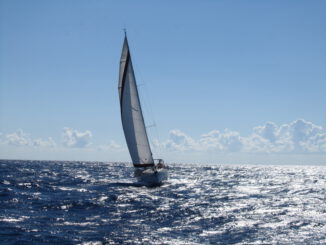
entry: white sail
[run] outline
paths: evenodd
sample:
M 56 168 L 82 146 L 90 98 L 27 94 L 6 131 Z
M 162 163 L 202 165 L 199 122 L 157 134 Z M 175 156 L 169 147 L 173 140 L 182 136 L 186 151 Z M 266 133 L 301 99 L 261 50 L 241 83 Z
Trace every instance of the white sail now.
M 121 114 L 122 123 L 125 136 L 127 144 L 134 166 L 149 166 L 154 164 L 154 162 L 147 135 L 141 108 L 137 87 L 130 54 L 127 38 L 125 36 L 120 63 L 119 86 L 119 91 Z

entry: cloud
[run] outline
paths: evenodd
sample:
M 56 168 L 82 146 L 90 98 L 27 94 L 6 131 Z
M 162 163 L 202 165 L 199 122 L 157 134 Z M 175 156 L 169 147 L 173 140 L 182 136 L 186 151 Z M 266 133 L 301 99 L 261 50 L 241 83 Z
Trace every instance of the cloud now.
M 279 125 L 273 122 L 266 122 L 265 124 L 254 127 L 249 135 L 243 136 L 238 132 L 227 129 L 223 130 L 213 130 L 200 136 L 201 137 L 195 138 L 178 129 L 170 130 L 168 139 L 162 142 L 154 140 L 151 145 L 158 150 L 164 150 L 176 153 L 182 152 L 186 154 L 193 151 L 198 157 L 202 153 L 266 153 L 293 154 L 326 154 L 326 132 L 322 127 L 303 119 L 299 119 L 292 122 Z M 16 132 L 10 133 L 0 133 L 0 144 L 5 145 L 19 147 L 22 149 L 25 147 L 35 148 L 58 148 L 57 144 L 51 137 L 47 138 L 35 138 L 26 133 L 20 128 Z M 62 136 L 62 146 L 70 148 L 90 148 L 92 137 L 92 133 L 88 130 L 81 132 L 75 129 L 69 128 L 64 128 Z M 101 151 L 124 152 L 127 146 L 119 144 L 112 140 L 108 144 L 95 146 L 91 149 Z
M 32 146 L 36 147 L 40 146 L 41 147 L 55 147 L 56 145 L 55 141 L 50 137 L 46 140 L 40 139 L 41 138 L 37 139 L 34 139 L 32 142 Z
M 113 140 L 111 140 L 109 144 L 101 145 L 98 147 L 99 150 L 104 151 L 110 150 L 117 151 L 122 151 L 126 149 L 120 145 Z
M 313 152 L 326 152 L 326 134 L 321 126 L 316 125 L 303 119 L 299 119 L 288 124 L 284 124 L 279 126 L 271 122 L 269 122 L 262 126 L 254 127 L 254 133 L 247 140 L 248 151 L 250 151 L 250 147 L 254 147 L 257 151 L 278 152 L 312 153 Z M 255 139 L 256 142 L 251 141 Z M 260 141 L 260 144 L 256 143 Z
M 5 138 L 6 138 L 7 142 L 9 145 L 20 146 L 26 146 L 30 145 L 31 141 L 31 140 L 28 135 L 24 133 L 22 129 L 18 129 L 16 132 L 9 134 L 7 134 Z
M 193 139 L 192 138 L 181 131 L 179 130 L 171 130 L 169 133 L 169 138 L 171 138 L 162 144 L 164 148 L 171 150 L 183 151 L 192 150 L 198 150 L 198 143 Z M 159 144 L 156 141 L 155 145 Z
M 206 134 L 201 135 L 197 141 L 180 130 L 171 130 L 169 134 L 169 139 L 161 144 L 165 149 L 175 151 L 193 151 L 236 152 L 259 153 L 326 153 L 326 134 L 322 127 L 314 124 L 303 119 L 299 119 L 287 124 L 283 124 L 279 126 L 272 122 L 268 122 L 263 125 L 259 126 L 253 128 L 253 132 L 248 136 L 241 136 L 239 132 L 233 131 L 226 129 L 222 132 L 218 130 L 214 130 Z
M 91 132 L 87 130 L 84 132 L 80 132 L 74 129 L 68 128 L 64 128 L 63 131 L 62 141 L 64 146 L 74 148 L 83 148 L 89 146 L 91 143 L 92 134 Z
M 242 138 L 238 132 L 225 129 L 223 133 L 217 130 L 212 131 L 207 134 L 203 134 L 199 140 L 200 148 L 206 150 L 212 150 L 236 152 L 241 150 L 243 147 L 243 142 Z
M 22 129 L 18 129 L 16 132 L 5 135 L 4 140 L 3 138 L 4 143 L 9 145 L 16 146 L 24 146 L 43 147 L 54 147 L 57 145 L 56 144 L 52 138 L 50 137 L 47 139 L 40 139 L 42 138 L 33 139 L 30 135 L 25 133 Z

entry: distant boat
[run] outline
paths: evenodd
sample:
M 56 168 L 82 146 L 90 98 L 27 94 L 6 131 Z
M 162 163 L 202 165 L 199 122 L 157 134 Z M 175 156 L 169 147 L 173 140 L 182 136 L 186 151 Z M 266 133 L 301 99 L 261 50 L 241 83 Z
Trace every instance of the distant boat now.
M 135 177 L 139 178 L 137 180 L 146 184 L 160 184 L 169 177 L 167 167 L 162 159 L 154 159 L 158 162 L 155 164 L 152 154 L 147 134 L 143 116 L 134 72 L 131 59 L 126 32 L 125 35 L 121 57 L 120 62 L 119 84 L 118 88 L 120 101 L 121 117 L 123 129 L 126 141 L 135 171 Z

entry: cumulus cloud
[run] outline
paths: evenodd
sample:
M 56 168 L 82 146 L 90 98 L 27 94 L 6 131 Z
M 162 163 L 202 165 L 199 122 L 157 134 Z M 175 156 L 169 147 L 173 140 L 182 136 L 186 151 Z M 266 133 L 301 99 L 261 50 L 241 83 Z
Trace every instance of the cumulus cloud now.
M 169 140 L 163 143 L 164 147 L 168 149 L 175 150 L 183 151 L 188 150 L 197 150 L 198 146 L 196 141 L 189 136 L 179 130 L 171 130 L 169 134 Z
M 326 134 L 322 127 L 314 124 L 303 119 L 299 119 L 290 123 L 281 125 L 279 126 L 272 122 L 268 122 L 263 125 L 259 126 L 253 128 L 253 132 L 248 136 L 241 136 L 239 132 L 233 131 L 226 129 L 222 132 L 215 130 L 203 135 L 197 140 L 194 139 L 180 130 L 171 130 L 169 134 L 169 139 L 161 144 L 165 149 L 177 151 L 210 151 L 225 152 L 276 153 L 326 153 Z
M 243 147 L 243 142 L 242 138 L 238 132 L 225 129 L 223 133 L 217 130 L 212 131 L 207 134 L 203 134 L 199 140 L 200 148 L 206 150 L 208 149 L 211 150 L 227 151 L 234 152 L 240 151 Z
M 74 129 L 68 128 L 64 128 L 63 131 L 62 141 L 64 146 L 68 147 L 77 148 L 83 148 L 89 146 L 91 143 L 92 134 L 91 132 L 87 130 L 84 132 L 80 132 Z
M 16 146 L 25 146 L 44 147 L 54 147 L 57 145 L 56 144 L 52 138 L 50 137 L 47 139 L 43 139 L 39 138 L 35 139 L 30 136 L 29 134 L 25 133 L 22 129 L 18 129 L 16 132 L 5 135 L 3 140 L 5 144 Z
M 6 139 L 8 144 L 18 146 L 25 146 L 30 145 L 30 141 L 31 141 L 28 135 L 24 133 L 22 129 L 18 129 L 16 132 L 9 134 L 6 135 Z
M 262 126 L 254 127 L 254 133 L 246 140 L 249 152 L 253 146 L 257 151 L 278 152 L 294 152 L 298 153 L 321 152 L 326 152 L 326 143 L 325 145 L 326 134 L 321 126 L 316 125 L 303 119 L 299 119 L 288 124 L 284 124 L 278 127 L 275 123 L 269 122 Z M 260 144 L 257 144 L 257 141 L 260 141 Z M 256 142 L 251 141 L 254 139 Z

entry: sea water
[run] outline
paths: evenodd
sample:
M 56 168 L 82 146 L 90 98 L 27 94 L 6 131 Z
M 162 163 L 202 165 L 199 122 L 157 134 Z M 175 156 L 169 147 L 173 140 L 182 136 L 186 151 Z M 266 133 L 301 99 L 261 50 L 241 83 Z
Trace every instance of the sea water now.
M 0 244 L 156 244 L 326 244 L 326 166 L 294 166 L 220 165 L 210 166 L 170 164 L 170 179 L 161 187 L 149 187 L 138 185 L 133 176 L 133 170 L 130 164 L 91 162 L 19 161 L 0 160 Z

